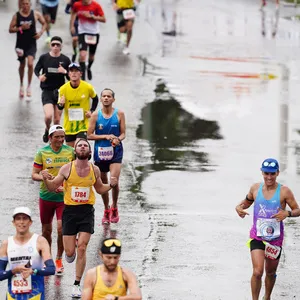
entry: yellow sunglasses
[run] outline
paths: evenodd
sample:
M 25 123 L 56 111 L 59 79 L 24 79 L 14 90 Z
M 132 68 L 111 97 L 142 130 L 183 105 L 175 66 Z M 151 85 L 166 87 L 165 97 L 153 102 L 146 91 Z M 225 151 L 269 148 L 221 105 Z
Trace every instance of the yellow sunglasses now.
M 121 247 L 121 241 L 117 239 L 111 239 L 104 241 L 104 245 L 107 247 L 111 247 L 113 244 L 118 247 Z

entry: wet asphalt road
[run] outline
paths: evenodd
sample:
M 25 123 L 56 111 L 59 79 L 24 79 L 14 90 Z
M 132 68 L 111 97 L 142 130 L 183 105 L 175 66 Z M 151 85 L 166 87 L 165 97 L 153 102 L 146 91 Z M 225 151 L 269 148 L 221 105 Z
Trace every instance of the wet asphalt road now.
M 293 8 L 281 6 L 276 39 L 270 35 L 276 23 L 275 5 L 269 3 L 263 16 L 259 11 L 258 3 L 248 0 L 207 1 L 199 0 L 166 1 L 160 0 L 145 1 L 140 5 L 139 16 L 136 21 L 130 56 L 123 56 L 117 43 L 114 15 L 107 0 L 101 2 L 108 19 L 107 24 L 101 26 L 101 41 L 94 67 L 93 83 L 98 93 L 105 87 L 112 87 L 116 93 L 116 106 L 125 111 L 127 124 L 124 164 L 121 180 L 120 206 L 121 222 L 106 229 L 100 225 L 103 206 L 99 196 L 96 208 L 97 219 L 95 232 L 88 249 L 88 268 L 98 263 L 97 248 L 102 236 L 117 235 L 123 242 L 122 264 L 132 269 L 137 274 L 143 293 L 143 299 L 169 300 L 190 299 L 221 300 L 234 299 L 250 299 L 251 262 L 246 246 L 252 215 L 244 220 L 238 218 L 234 210 L 235 205 L 242 199 L 252 183 L 260 180 L 259 166 L 264 157 L 274 156 L 280 158 L 282 172 L 279 180 L 290 187 L 298 198 L 299 192 L 299 161 L 293 147 L 299 136 L 299 107 L 297 90 L 300 78 L 299 69 L 300 24 L 287 19 L 296 12 Z M 0 13 L 2 28 L 0 32 L 2 59 L 1 87 L 2 95 L 0 106 L 3 112 L 0 122 L 2 130 L 2 142 L 0 147 L 2 203 L 1 240 L 12 234 L 11 215 L 13 208 L 19 205 L 27 205 L 35 212 L 33 231 L 40 232 L 38 213 L 38 184 L 31 181 L 30 176 L 35 150 L 42 146 L 43 118 L 38 81 L 34 79 L 32 101 L 18 100 L 17 62 L 14 50 L 15 36 L 7 33 L 8 25 L 16 6 L 11 0 L 7 5 L 1 5 Z M 298 228 L 300 221 L 293 219 L 286 222 L 285 251 L 279 267 L 274 299 L 298 299 L 300 288 L 296 279 L 300 276 L 298 265 L 300 248 Z M 52 277 L 47 280 L 47 299 L 69 299 L 75 266 L 65 264 L 66 274 L 62 278 Z M 62 1 L 57 22 L 52 32 L 64 38 L 64 53 L 71 55 L 71 44 L 67 29 L 68 19 L 63 12 L 64 4 Z M 39 54 L 47 50 L 43 38 L 39 42 Z M 1 283 L 0 299 L 4 299 L 5 283 Z M 262 22 L 265 21 L 266 37 L 261 36 Z M 170 35 L 175 28 L 178 36 Z

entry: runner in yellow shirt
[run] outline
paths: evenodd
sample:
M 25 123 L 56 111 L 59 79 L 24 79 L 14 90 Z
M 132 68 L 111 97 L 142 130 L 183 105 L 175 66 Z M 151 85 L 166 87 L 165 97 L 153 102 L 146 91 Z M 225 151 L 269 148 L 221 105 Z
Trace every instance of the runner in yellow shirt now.
M 85 138 L 86 140 L 87 135 L 86 133 L 88 128 L 89 120 L 93 111 L 95 111 L 99 102 L 98 97 L 92 85 L 82 80 L 81 79 L 82 72 L 81 71 L 81 67 L 77 63 L 73 63 L 69 65 L 69 73 L 70 81 L 60 87 L 59 94 L 58 109 L 64 109 L 64 122 L 63 126 L 65 130 L 66 135 L 65 137 L 67 145 L 74 147 L 75 142 L 77 138 Z M 90 109 L 90 97 L 92 100 L 92 105 Z

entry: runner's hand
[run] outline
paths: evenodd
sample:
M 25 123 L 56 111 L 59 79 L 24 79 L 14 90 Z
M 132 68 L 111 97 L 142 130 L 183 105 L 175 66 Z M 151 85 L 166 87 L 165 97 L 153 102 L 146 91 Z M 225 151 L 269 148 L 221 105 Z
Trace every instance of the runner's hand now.
M 23 274 L 21 273 L 25 271 L 29 269 L 24 266 L 26 265 L 20 265 L 16 266 L 13 270 L 13 274 L 17 274 L 18 273 Z
M 90 118 L 92 114 L 91 111 L 86 111 L 85 114 L 86 118 Z
M 90 12 L 86 11 L 84 11 L 81 13 L 84 17 L 89 18 L 93 18 L 93 16 L 94 15 L 90 14 Z
M 58 104 L 64 105 L 65 103 L 65 97 L 66 96 L 62 95 L 59 100 Z
M 116 136 L 112 134 L 108 135 L 106 135 L 106 139 L 110 141 L 111 143 L 113 139 L 117 137 Z
M 39 76 L 39 80 L 42 82 L 45 82 L 47 78 L 45 75 L 46 74 L 43 74 Z
M 279 207 L 278 213 L 275 214 L 271 216 L 271 218 L 275 218 L 278 222 L 283 221 L 287 216 L 288 218 L 288 211 L 283 210 L 280 208 Z
M 43 180 L 47 180 L 45 179 L 52 180 L 54 178 L 48 171 L 46 168 L 45 170 L 43 170 L 40 172 L 43 178 Z
M 114 147 L 120 144 L 120 140 L 116 137 L 112 139 L 111 143 L 113 147 Z
M 115 296 L 113 295 L 106 295 L 104 299 L 107 300 L 114 300 L 115 298 Z
M 119 9 L 118 5 L 115 3 L 113 3 L 113 8 L 115 11 Z
M 25 279 L 32 275 L 33 273 L 33 272 L 32 268 L 24 268 L 26 269 L 21 271 L 21 276 L 22 274 L 23 279 Z
M 118 184 L 118 180 L 117 177 L 112 177 L 111 175 L 110 180 L 110 185 L 114 187 Z
M 236 206 L 236 211 L 241 218 L 243 218 L 247 215 L 249 215 L 249 213 L 247 213 L 244 209 L 244 204 L 239 204 L 241 205 Z
M 64 191 L 64 187 L 63 186 L 59 186 L 55 191 L 55 193 L 60 193 Z
M 61 64 L 60 62 L 59 65 L 59 66 L 57 70 L 58 70 L 58 73 L 65 74 L 66 74 L 66 70 Z
M 38 40 L 41 36 L 42 34 L 43 33 L 39 32 L 34 35 L 34 39 Z
M 75 27 L 73 25 L 70 30 L 73 36 L 74 34 L 75 36 L 76 30 L 75 32 Z

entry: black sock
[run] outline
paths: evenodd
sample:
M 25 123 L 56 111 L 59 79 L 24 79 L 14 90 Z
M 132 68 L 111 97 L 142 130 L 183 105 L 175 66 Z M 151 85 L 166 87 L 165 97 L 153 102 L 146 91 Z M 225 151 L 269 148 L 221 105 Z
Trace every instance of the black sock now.
M 82 75 L 82 80 L 85 80 L 86 66 L 85 62 L 80 62 L 80 64 Z
M 88 63 L 88 69 L 90 69 L 94 61 L 95 60 L 89 60 Z
M 77 54 L 77 46 L 73 45 L 73 53 L 76 54 Z
M 75 280 L 74 283 L 74 285 L 80 285 L 80 281 Z

